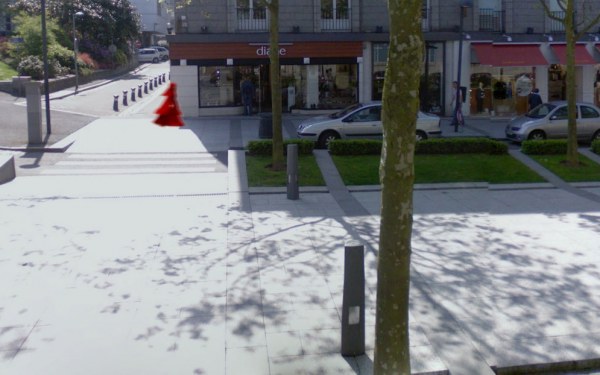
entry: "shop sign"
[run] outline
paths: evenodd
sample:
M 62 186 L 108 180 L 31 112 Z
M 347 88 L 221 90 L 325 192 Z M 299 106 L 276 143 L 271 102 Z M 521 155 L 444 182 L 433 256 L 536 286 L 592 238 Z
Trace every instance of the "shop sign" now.
M 256 49 L 256 55 L 259 56 L 269 56 L 270 54 L 270 48 L 266 46 L 260 46 L 260 47 Z M 279 48 L 279 56 L 285 56 L 287 53 L 287 49 L 285 48 Z

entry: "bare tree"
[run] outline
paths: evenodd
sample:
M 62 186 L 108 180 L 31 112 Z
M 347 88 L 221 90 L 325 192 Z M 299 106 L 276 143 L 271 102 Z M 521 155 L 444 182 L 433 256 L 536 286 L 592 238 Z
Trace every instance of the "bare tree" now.
M 548 17 L 559 22 L 564 25 L 566 40 L 566 66 L 567 72 L 566 83 L 566 87 L 568 114 L 568 129 L 567 164 L 572 167 L 579 167 L 579 159 L 577 139 L 576 106 L 576 85 L 575 62 L 575 44 L 585 33 L 600 21 L 600 13 L 592 18 L 589 17 L 578 23 L 575 22 L 575 0 L 555 0 L 562 11 L 562 16 L 552 12 L 548 4 L 548 0 L 539 0 L 539 1 Z M 582 5 L 584 9 L 587 8 L 585 0 Z M 585 16 L 592 13 L 584 11 Z
M 390 41 L 383 93 L 383 107 L 382 116 L 384 136 L 380 167 L 380 179 L 382 187 L 382 201 L 379 248 L 376 318 L 376 332 L 374 370 L 374 374 L 410 374 L 409 327 L 408 307 L 409 302 L 411 240 L 413 216 L 414 155 L 415 145 L 416 121 L 419 105 L 419 87 L 421 68 L 415 61 L 423 61 L 423 40 L 421 28 L 421 0 L 389 0 Z

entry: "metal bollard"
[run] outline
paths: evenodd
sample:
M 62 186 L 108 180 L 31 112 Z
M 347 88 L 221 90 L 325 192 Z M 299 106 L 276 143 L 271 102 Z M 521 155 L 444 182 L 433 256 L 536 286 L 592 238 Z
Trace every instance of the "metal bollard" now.
M 160 74 L 157 76 L 159 85 L 163 83 L 162 80 L 161 76 L 162 77 Z
M 148 94 L 148 82 L 144 82 L 144 94 Z
M 365 285 L 364 270 L 364 246 L 358 242 L 354 241 L 349 241 L 345 245 L 344 284 L 343 292 L 341 354 L 344 356 L 359 356 L 365 354 L 365 296 L 364 289 Z
M 166 76 L 165 78 L 166 74 L 164 72 L 162 75 L 163 82 L 166 82 Z
M 287 198 L 290 200 L 299 200 L 298 174 L 298 144 L 288 144 L 287 147 Z
M 122 104 L 125 106 L 129 105 L 128 104 L 127 98 L 128 96 L 128 92 L 129 91 L 125 90 L 123 92 L 123 99 Z
M 131 102 L 135 102 L 136 100 L 135 91 L 135 87 L 133 88 L 131 88 Z
M 113 110 L 117 112 L 119 111 L 118 104 L 119 95 L 112 95 L 114 96 L 113 109 Z
M 152 90 L 153 90 L 153 81 L 151 78 L 149 81 L 149 89 Z
M 158 86 L 157 83 L 157 77 L 154 77 L 154 86 L 157 87 Z
M 137 94 L 138 98 L 142 98 L 142 85 L 138 85 L 138 92 Z

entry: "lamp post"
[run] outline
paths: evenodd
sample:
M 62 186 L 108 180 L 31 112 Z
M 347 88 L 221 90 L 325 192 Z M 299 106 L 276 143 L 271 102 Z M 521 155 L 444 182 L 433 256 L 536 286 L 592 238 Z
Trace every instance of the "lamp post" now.
M 76 17 L 81 16 L 85 15 L 84 14 L 84 13 L 80 11 L 73 14 L 73 32 L 74 54 L 74 59 L 75 81 L 75 95 L 78 91 L 78 65 L 77 61 L 78 43 L 76 33 Z
M 42 51 L 43 55 L 44 75 L 44 91 L 46 108 L 46 120 L 47 134 L 51 134 L 51 118 L 50 109 L 49 88 L 49 84 L 48 80 L 49 76 L 48 62 L 47 43 L 46 13 L 46 0 L 41 0 L 41 16 L 42 38 Z
M 464 13 L 467 8 L 471 8 L 473 5 L 473 0 L 460 0 L 460 11 L 459 18 L 460 16 L 459 31 L 459 43 L 458 60 L 457 85 L 455 95 L 456 100 L 454 112 L 453 117 L 453 121 L 455 128 L 455 132 L 458 132 L 458 114 L 462 109 L 462 101 L 466 99 L 461 97 L 461 81 L 462 61 L 463 39 Z

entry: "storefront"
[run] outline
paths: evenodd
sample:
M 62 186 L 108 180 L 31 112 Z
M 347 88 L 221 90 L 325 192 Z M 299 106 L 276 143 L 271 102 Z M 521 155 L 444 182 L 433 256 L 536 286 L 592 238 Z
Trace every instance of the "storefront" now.
M 244 78 L 250 79 L 256 91 L 253 97 L 254 112 L 270 111 L 271 105 L 269 59 L 269 43 L 183 43 L 171 42 L 171 68 L 174 73 L 174 81 L 182 83 L 189 88 L 191 79 L 196 81 L 197 101 L 187 100 L 188 108 L 183 108 L 185 113 L 207 114 L 212 113 L 242 113 L 242 104 L 240 85 Z M 358 101 L 359 66 L 362 59 L 362 42 L 282 42 L 278 52 L 280 57 L 283 107 L 284 111 L 295 109 L 331 109 L 342 108 Z M 194 95 L 188 90 L 183 95 Z

